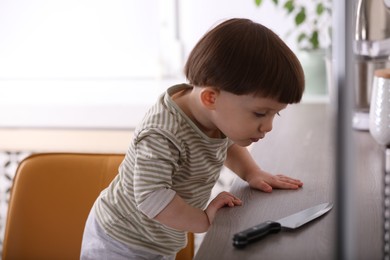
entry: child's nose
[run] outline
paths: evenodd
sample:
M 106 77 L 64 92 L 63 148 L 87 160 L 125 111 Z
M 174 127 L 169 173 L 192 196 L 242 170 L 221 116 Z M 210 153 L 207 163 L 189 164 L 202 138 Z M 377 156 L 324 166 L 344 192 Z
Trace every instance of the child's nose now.
M 269 132 L 272 130 L 273 126 L 273 118 L 269 117 L 271 118 L 267 118 L 269 119 L 263 121 L 259 128 L 259 131 L 264 133 Z

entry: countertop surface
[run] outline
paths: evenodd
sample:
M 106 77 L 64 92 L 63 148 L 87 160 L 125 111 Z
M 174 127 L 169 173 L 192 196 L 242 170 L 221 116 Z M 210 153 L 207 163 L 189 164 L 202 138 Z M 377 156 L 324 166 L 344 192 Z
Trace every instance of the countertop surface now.
M 237 249 L 232 246 L 233 234 L 268 220 L 276 220 L 306 208 L 325 202 L 335 202 L 335 139 L 333 122 L 335 111 L 326 104 L 301 104 L 289 106 L 274 123 L 274 130 L 259 142 L 253 145 L 251 152 L 255 159 L 263 169 L 276 174 L 280 173 L 301 179 L 305 184 L 300 190 L 275 190 L 270 194 L 250 189 L 247 183 L 238 178 L 234 182 L 230 191 L 243 200 L 243 206 L 232 208 L 224 208 L 220 210 L 212 226 L 206 235 L 194 259 L 333 259 L 335 250 L 335 222 L 336 216 L 334 208 L 327 214 L 293 231 L 272 234 L 255 243 L 248 246 L 244 249 Z M 368 132 L 360 131 L 353 131 L 354 147 L 355 154 L 354 158 L 356 178 L 353 183 L 356 195 L 355 220 L 354 226 L 356 235 L 356 254 L 359 259 L 380 259 L 382 255 L 382 222 L 382 211 L 383 149 L 374 140 Z

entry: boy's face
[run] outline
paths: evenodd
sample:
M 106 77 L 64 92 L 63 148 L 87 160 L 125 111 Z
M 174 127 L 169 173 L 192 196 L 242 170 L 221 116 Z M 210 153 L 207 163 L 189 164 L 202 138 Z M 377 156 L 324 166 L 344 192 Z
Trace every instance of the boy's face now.
M 247 146 L 265 137 L 266 134 L 272 130 L 273 120 L 276 115 L 288 105 L 269 98 L 255 97 L 252 95 L 237 95 L 224 91 L 220 91 L 217 96 L 215 102 L 215 109 L 213 115 L 213 121 L 216 127 L 226 136 L 240 146 Z

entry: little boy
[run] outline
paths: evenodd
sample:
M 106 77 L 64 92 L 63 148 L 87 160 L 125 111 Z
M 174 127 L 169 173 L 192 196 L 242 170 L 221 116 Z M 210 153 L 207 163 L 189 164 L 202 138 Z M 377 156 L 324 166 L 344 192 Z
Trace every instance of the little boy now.
M 177 252 L 186 245 L 186 232 L 206 232 L 211 225 L 219 208 L 241 205 L 241 200 L 229 192 L 222 192 L 207 205 L 213 187 L 219 176 L 222 166 L 225 165 L 248 183 L 250 187 L 271 193 L 272 188 L 297 189 L 303 185 L 301 181 L 282 175 L 273 175 L 260 168 L 252 158 L 246 147 L 262 138 L 271 131 L 274 117 L 289 104 L 300 102 L 304 89 L 304 75 L 298 59 L 282 40 L 268 28 L 247 19 L 230 19 L 220 24 L 210 31 L 199 41 L 190 54 L 185 67 L 188 84 L 181 84 L 169 88 L 149 111 L 135 131 L 132 141 L 117 176 L 96 200 L 86 224 L 83 241 L 81 259 L 174 259 Z

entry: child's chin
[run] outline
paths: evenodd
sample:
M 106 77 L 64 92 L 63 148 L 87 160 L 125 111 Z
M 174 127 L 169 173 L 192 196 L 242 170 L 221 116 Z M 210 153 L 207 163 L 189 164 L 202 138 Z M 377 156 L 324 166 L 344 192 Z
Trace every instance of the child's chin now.
M 235 144 L 240 145 L 238 146 L 245 147 L 250 146 L 253 142 L 250 140 L 242 140 L 240 141 L 236 141 Z

